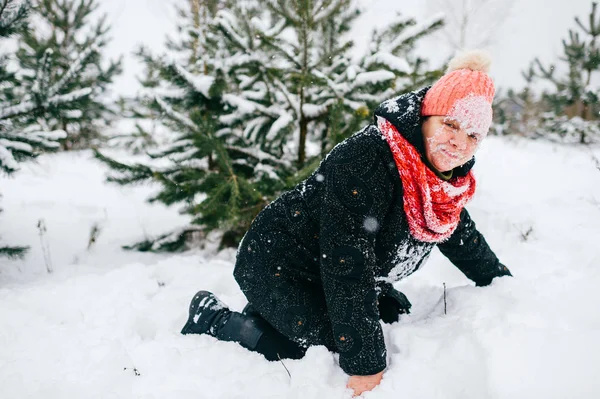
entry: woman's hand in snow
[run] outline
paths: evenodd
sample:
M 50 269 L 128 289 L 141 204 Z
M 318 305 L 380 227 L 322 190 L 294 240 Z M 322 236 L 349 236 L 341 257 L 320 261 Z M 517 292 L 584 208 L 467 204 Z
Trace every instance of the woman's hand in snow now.
M 354 391 L 354 396 L 360 395 L 364 392 L 369 391 L 376 387 L 380 383 L 383 376 L 383 370 L 382 372 L 372 375 L 362 376 L 358 375 L 350 376 L 350 377 L 346 386 Z

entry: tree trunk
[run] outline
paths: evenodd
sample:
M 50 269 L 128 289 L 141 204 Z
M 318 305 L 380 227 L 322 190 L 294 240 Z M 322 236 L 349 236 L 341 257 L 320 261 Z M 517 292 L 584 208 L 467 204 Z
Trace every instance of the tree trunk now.
M 301 168 L 304 164 L 306 156 L 305 151 L 306 139 L 307 135 L 308 121 L 301 111 L 300 128 L 300 133 L 298 153 L 298 167 Z
M 581 104 L 581 116 L 583 120 L 587 120 L 588 118 L 587 119 L 588 110 L 589 106 L 584 103 L 584 102 L 580 100 Z M 585 140 L 586 136 L 585 133 L 585 129 L 582 129 L 580 136 L 580 144 L 585 144 Z
M 193 21 L 193 26 L 197 31 L 200 27 L 200 0 L 190 0 L 190 4 Z M 190 59 L 190 65 L 194 65 L 198 57 L 198 48 L 200 37 L 195 37 L 191 45 L 192 53 Z
M 299 89 L 300 95 L 300 107 L 299 111 L 300 119 L 300 132 L 298 152 L 298 168 L 300 169 L 304 165 L 305 159 L 305 149 L 307 133 L 308 121 L 303 112 L 303 106 L 305 102 L 305 95 L 304 86 L 306 82 L 305 78 L 308 72 L 308 54 L 309 38 L 307 21 L 308 15 L 304 15 L 303 24 L 301 32 L 301 40 L 303 48 L 302 61 L 302 75 L 303 79 Z M 305 10 L 305 14 L 309 11 Z

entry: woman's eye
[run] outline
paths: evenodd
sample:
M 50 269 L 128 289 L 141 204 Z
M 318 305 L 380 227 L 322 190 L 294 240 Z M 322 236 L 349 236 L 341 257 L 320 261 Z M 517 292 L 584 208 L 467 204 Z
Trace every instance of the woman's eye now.
M 479 138 L 478 135 L 474 134 L 470 134 L 469 137 L 474 140 L 477 141 L 478 141 Z

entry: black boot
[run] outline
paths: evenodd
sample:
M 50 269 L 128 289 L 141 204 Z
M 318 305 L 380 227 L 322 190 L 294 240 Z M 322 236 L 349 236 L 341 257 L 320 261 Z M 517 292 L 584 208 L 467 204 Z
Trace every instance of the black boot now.
M 249 304 L 244 309 L 243 313 L 232 312 L 213 294 L 207 291 L 199 291 L 192 299 L 189 310 L 189 317 L 181 332 L 183 334 L 207 334 L 213 336 L 222 341 L 235 341 L 245 348 L 262 354 L 266 359 L 271 361 L 288 358 L 293 359 L 298 359 L 304 356 L 306 349 L 286 337 L 273 327 Z
M 235 341 L 247 349 L 254 350 L 265 329 L 271 326 L 266 326 L 263 320 L 236 312 L 230 311 L 213 293 L 206 291 L 199 291 L 193 298 L 190 304 L 189 311 L 189 317 L 181 332 L 183 334 L 208 334 L 222 341 Z
M 251 303 L 248 303 L 243 309 L 241 313 L 244 315 L 252 316 L 257 317 L 262 317 L 260 314 L 254 307 Z

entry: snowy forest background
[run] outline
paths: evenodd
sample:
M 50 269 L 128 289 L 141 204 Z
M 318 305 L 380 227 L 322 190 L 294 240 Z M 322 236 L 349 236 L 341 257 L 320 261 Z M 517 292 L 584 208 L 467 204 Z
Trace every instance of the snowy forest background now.
M 240 309 L 245 301 L 230 276 L 237 244 L 257 213 L 278 195 L 310 175 L 324 155 L 371 120 L 374 107 L 385 99 L 435 82 L 456 49 L 478 47 L 494 49 L 524 7 L 552 7 L 551 2 L 483 0 L 426 0 L 420 8 L 399 2 L 338 0 L 177 0 L 133 6 L 106 0 L 0 0 L 0 209 L 0 313 L 11 326 L 0 333 L 0 386 L 6 386 L 12 397 L 125 397 L 133 391 L 140 397 L 171 397 L 178 388 L 183 397 L 193 397 L 194 383 L 180 385 L 182 375 L 207 371 L 199 359 L 182 359 L 188 350 L 210 359 L 219 359 L 233 349 L 203 337 L 189 344 L 176 335 L 188 298 L 199 288 L 212 288 Z M 600 332 L 600 318 L 588 317 L 599 297 L 591 292 L 599 281 L 600 254 L 593 244 L 600 235 L 600 12 L 595 1 L 571 1 L 582 12 L 563 15 L 550 25 L 566 27 L 555 41 L 538 40 L 524 59 L 519 47 L 527 47 L 528 35 L 513 40 L 514 51 L 493 63 L 491 76 L 498 75 L 494 125 L 478 160 L 480 190 L 471 212 L 501 259 L 516 273 L 513 285 L 493 284 L 491 299 L 469 289 L 461 275 L 438 273 L 443 261 L 434 256 L 432 272 L 402 287 L 409 297 L 423 300 L 406 324 L 386 329 L 386 338 L 397 343 L 397 381 L 407 381 L 406 364 L 427 369 L 440 384 L 429 390 L 416 386 L 413 397 L 429 397 L 598 397 L 600 386 L 590 373 L 591 359 L 600 349 L 591 336 Z M 343 376 L 332 368 L 324 350 L 314 350 L 309 364 L 294 361 L 295 372 L 313 382 L 312 388 L 277 376 L 275 387 L 259 382 L 260 397 L 343 395 Z M 143 17 L 158 12 L 161 25 L 147 31 L 150 38 L 168 30 L 160 42 L 146 40 L 116 57 L 113 42 L 129 43 L 129 37 L 114 36 L 125 24 L 130 33 L 149 22 Z M 431 361 L 447 361 L 470 349 L 473 337 L 461 335 L 467 327 L 476 331 L 481 348 L 466 360 L 465 372 L 452 384 Z M 434 334 L 445 331 L 458 336 L 459 347 L 434 337 L 412 345 L 439 352 L 428 359 L 406 357 L 411 333 Z M 81 395 L 83 355 L 73 354 L 59 362 L 73 339 L 82 353 L 92 354 L 94 395 Z M 48 318 L 40 365 L 29 369 L 37 335 L 20 333 L 37 317 Z M 173 368 L 182 372 L 162 385 L 114 377 L 124 369 L 163 375 Z M 455 288 L 449 292 L 458 328 L 436 312 L 442 280 Z M 243 390 L 207 373 L 203 378 L 219 397 L 241 397 Z M 538 334 L 572 362 L 564 366 L 538 366 L 547 355 Z M 494 353 L 490 337 L 512 337 L 530 349 Z M 503 385 L 493 373 L 529 372 L 533 381 Z M 490 370 L 482 383 L 465 390 L 467 375 L 481 368 L 481 358 Z M 225 371 L 256 361 L 253 354 L 234 352 Z M 405 388 L 400 382 L 384 382 L 378 394 L 385 398 Z M 558 386 L 538 384 L 542 374 L 564 376 Z M 45 370 L 58 361 L 62 377 L 45 378 Z M 277 366 L 265 364 L 257 368 L 253 377 L 269 375 Z M 507 365 L 507 352 L 520 359 L 521 366 Z M 498 309 L 459 305 L 472 300 Z M 100 321 L 88 320 L 88 306 L 96 310 Z M 320 379 L 314 364 L 329 374 L 332 380 Z M 157 351 L 164 357 L 162 366 L 151 362 Z M 528 30 L 536 31 L 536 16 L 531 13 Z M 494 330 L 497 318 L 504 318 L 504 331 Z M 104 306 L 87 302 L 103 296 Z M 88 341 L 81 338 L 92 331 L 100 332 Z M 105 342 L 114 333 L 119 344 Z M 155 314 L 149 303 L 160 306 Z

